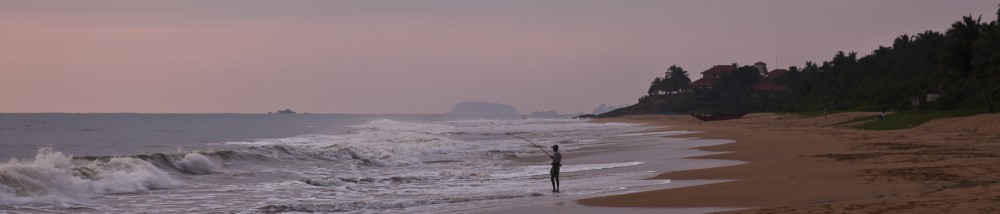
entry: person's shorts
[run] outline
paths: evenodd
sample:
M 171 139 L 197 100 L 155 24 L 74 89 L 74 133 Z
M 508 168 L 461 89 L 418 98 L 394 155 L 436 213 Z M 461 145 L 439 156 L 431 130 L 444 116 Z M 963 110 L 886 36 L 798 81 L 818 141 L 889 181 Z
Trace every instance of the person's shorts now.
M 554 177 L 558 177 L 559 176 L 560 166 L 556 165 L 553 165 L 550 171 L 550 175 Z

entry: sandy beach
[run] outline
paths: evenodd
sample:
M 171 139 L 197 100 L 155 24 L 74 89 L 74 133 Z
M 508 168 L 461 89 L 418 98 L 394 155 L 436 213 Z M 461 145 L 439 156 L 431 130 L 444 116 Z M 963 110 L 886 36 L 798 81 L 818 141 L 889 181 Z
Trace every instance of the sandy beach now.
M 671 137 L 715 139 L 732 139 L 734 143 L 698 148 L 725 153 L 694 157 L 698 159 L 721 159 L 746 161 L 746 164 L 694 170 L 668 172 L 649 179 L 693 180 L 735 180 L 728 182 L 583 199 L 578 201 L 582 205 L 593 207 L 670 208 L 721 207 L 740 208 L 729 213 L 1000 213 L 1000 164 L 1000 114 L 984 114 L 968 117 L 938 119 L 910 129 L 889 131 L 867 131 L 848 128 L 851 124 L 840 124 L 857 117 L 878 114 L 873 112 L 849 112 L 806 118 L 785 114 L 763 113 L 751 114 L 740 120 L 701 122 L 689 116 L 642 115 L 598 120 L 594 122 L 622 122 L 669 126 L 668 130 L 689 130 L 702 132 Z

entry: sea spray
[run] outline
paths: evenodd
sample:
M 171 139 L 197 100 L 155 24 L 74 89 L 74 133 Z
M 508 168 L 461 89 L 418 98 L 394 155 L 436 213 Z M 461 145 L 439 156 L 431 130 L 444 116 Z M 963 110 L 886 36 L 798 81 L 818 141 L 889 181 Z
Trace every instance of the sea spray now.
M 207 157 L 203 155 L 196 153 L 190 153 L 185 155 L 184 159 L 176 162 L 177 168 L 191 174 L 195 174 L 199 175 L 210 174 L 218 170 L 220 167 L 213 162 Z
M 411 123 L 388 120 L 375 120 L 365 124 L 352 127 L 359 128 L 345 135 L 306 135 L 288 138 L 274 139 L 263 139 L 247 142 L 230 142 L 222 144 L 243 146 L 248 151 L 274 158 L 289 157 L 295 158 L 310 157 L 336 161 L 355 160 L 357 165 L 363 167 L 385 167 L 419 165 L 428 160 L 437 160 L 450 154 L 469 152 L 473 144 L 465 141 L 457 140 L 442 136 L 455 131 L 455 127 L 446 125 Z
M 431 134 L 448 134 L 457 133 L 456 127 L 447 125 L 424 123 L 417 123 L 403 122 L 385 119 L 378 120 L 374 120 L 362 125 L 351 126 L 362 130 L 396 132 L 409 132 Z
M 49 148 L 41 148 L 33 161 L 21 161 L 14 159 L 0 166 L 0 204 L 39 202 L 68 202 L 94 196 L 95 192 L 91 191 L 90 185 L 83 179 L 74 175 L 72 158 L 64 155 L 59 152 L 54 152 Z
M 166 173 L 147 162 L 133 158 L 113 158 L 107 161 L 94 161 L 85 166 L 76 166 L 73 162 L 73 158 L 60 152 L 56 152 L 49 148 L 40 148 L 34 161 L 19 161 L 15 159 L 0 165 L 0 204 L 45 203 L 77 202 L 109 193 L 133 192 L 154 189 L 179 187 L 181 183 L 174 180 Z
M 156 189 L 162 189 L 180 186 L 180 183 L 172 179 L 170 175 L 147 162 L 139 159 L 131 158 L 114 158 L 106 162 L 95 162 L 91 163 L 90 167 L 98 171 L 97 175 L 91 183 L 99 193 L 116 193 L 142 191 Z

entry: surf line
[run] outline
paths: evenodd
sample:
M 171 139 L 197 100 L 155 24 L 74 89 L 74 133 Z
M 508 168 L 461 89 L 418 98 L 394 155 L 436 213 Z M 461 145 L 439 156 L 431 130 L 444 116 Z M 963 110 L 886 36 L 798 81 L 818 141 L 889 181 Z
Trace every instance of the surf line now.
M 531 141 L 525 138 L 512 134 L 507 134 L 521 139 L 522 139 L 530 143 L 547 155 L 547 156 L 552 157 L 554 157 L 553 156 L 546 152 L 543 148 Z

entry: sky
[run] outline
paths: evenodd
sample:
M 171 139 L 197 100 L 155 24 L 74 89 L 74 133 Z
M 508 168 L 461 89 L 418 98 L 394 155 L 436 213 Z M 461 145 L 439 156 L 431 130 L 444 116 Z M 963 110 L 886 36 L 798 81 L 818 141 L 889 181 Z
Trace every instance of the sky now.
M 624 0 L 592 1 L 523 0 L 279 1 L 254 0 L 226 1 L 16 1 L 0 0 L 0 112 L 84 112 L 197 113 L 264 113 L 288 108 L 310 113 L 419 114 L 448 112 L 459 101 L 483 101 L 510 104 L 523 113 L 553 110 L 563 114 L 588 113 L 600 104 L 619 105 L 634 104 L 647 90 L 650 82 L 675 64 L 687 70 L 694 81 L 711 65 L 764 62 L 772 69 L 828 60 L 838 51 L 857 52 L 864 56 L 881 45 L 888 46 L 898 35 L 919 33 L 928 30 L 943 31 L 964 15 L 983 16 L 983 20 L 995 20 L 998 2 L 994 0 L 822 1 L 782 0 L 686 0 L 666 1 Z

